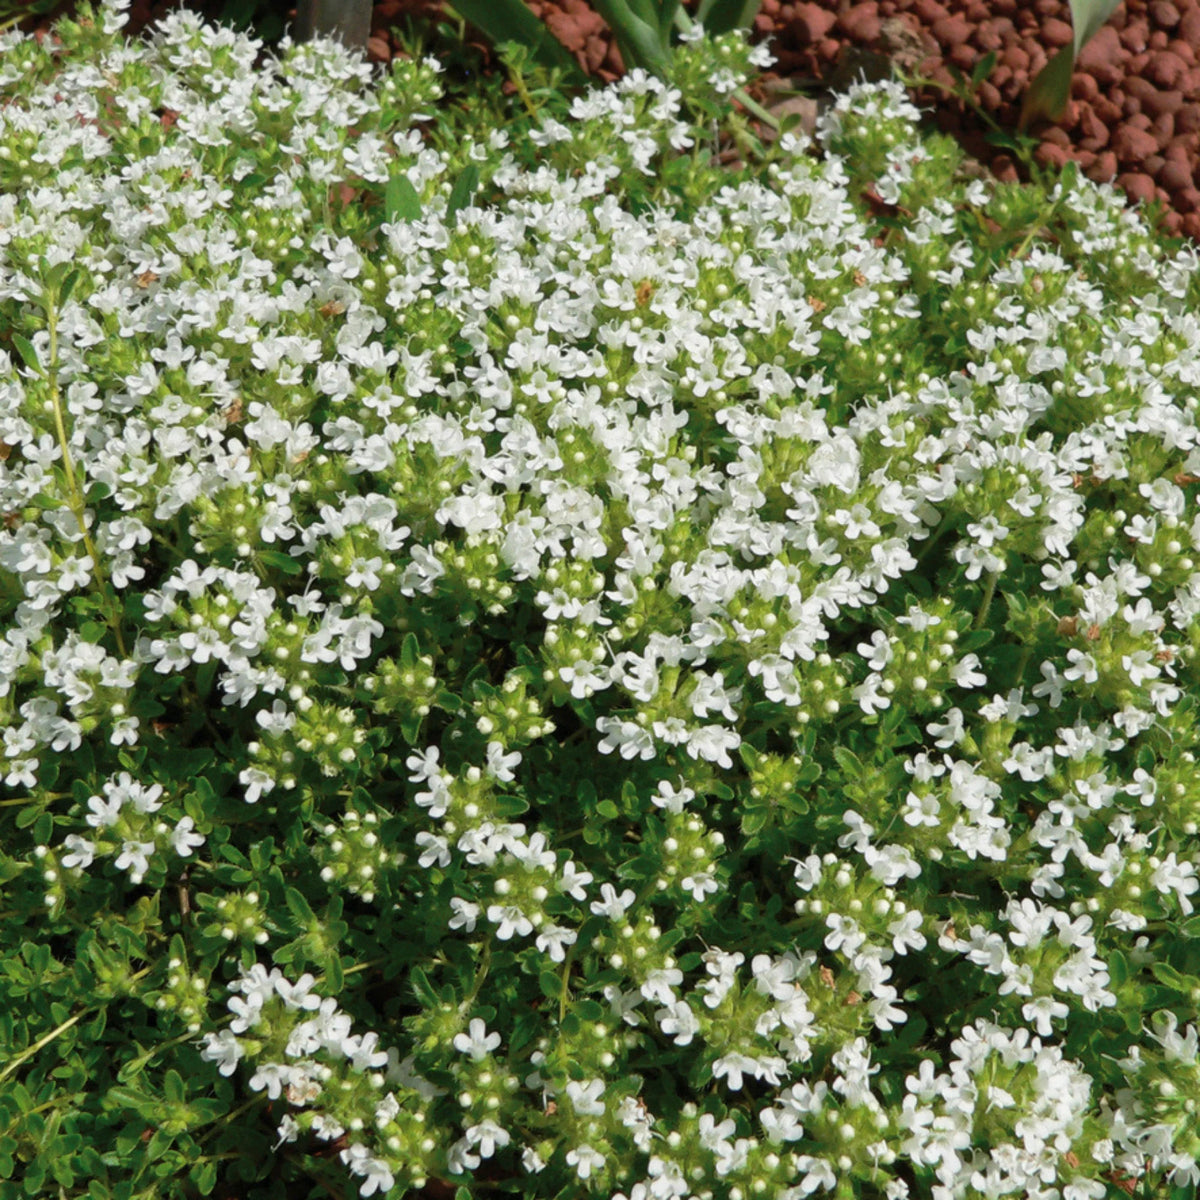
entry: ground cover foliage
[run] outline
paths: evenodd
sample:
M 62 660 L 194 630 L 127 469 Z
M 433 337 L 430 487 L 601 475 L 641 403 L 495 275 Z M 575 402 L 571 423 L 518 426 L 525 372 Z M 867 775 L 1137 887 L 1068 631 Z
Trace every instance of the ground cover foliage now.
M 685 42 L 666 85 L 641 73 L 574 99 L 516 60 L 514 100 L 494 80 L 441 102 L 438 63 L 396 60 L 382 79 L 331 42 L 290 47 L 255 73 L 256 44 L 178 12 L 146 43 L 125 43 L 119 5 L 59 26 L 62 48 L 9 33 L 0 42 L 0 706 L 4 743 L 0 825 L 0 1180 L 14 1196 L 393 1195 L 447 1184 L 461 1195 L 770 1198 L 1193 1195 L 1197 1171 L 1197 725 L 1200 256 L 1158 240 L 1113 191 L 1071 176 L 1030 188 L 971 178 L 951 141 L 925 136 L 898 86 L 856 86 L 823 119 L 815 142 L 793 131 L 756 159 L 725 99 L 756 64 L 737 38 Z M 749 166 L 716 165 L 726 133 L 743 138 Z

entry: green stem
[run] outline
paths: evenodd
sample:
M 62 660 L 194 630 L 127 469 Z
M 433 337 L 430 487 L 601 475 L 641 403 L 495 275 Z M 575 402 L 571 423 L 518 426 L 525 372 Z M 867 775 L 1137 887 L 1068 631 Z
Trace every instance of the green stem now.
M 82 1020 L 101 1005 L 82 1009 L 79 1013 L 63 1022 L 9 1062 L 0 1073 L 0 1082 L 16 1071 L 22 1064 Z M 147 974 L 150 968 L 146 968 L 131 977 L 129 983 L 134 982 Z
M 491 937 L 484 944 L 479 965 L 473 987 L 468 995 L 464 998 L 459 1007 L 460 1012 L 468 1012 L 475 1001 L 488 974 L 491 952 Z
M 240 1117 L 253 1108 L 264 1103 L 264 1098 L 260 1096 L 252 1099 L 218 1119 L 207 1132 L 196 1140 L 196 1145 L 200 1146 L 211 1140 L 220 1130 L 223 1125 L 228 1124 Z
M 519 97 L 531 118 L 537 120 L 537 110 L 522 74 L 519 70 L 509 67 L 509 77 L 515 88 Z
M 777 132 L 780 127 L 780 122 L 774 115 L 760 105 L 747 94 L 744 89 L 738 88 L 732 94 L 733 98 L 755 117 Z M 689 14 L 681 7 L 676 12 L 674 20 L 677 27 L 682 33 L 687 34 L 692 32 L 695 26 Z
M 51 396 L 57 436 L 63 459 L 64 469 L 70 495 L 69 506 L 79 526 L 86 550 L 92 561 L 95 583 L 102 599 L 108 601 L 107 583 L 101 558 L 88 529 L 86 519 L 87 511 L 84 497 L 74 470 L 58 378 L 58 302 L 56 297 L 52 302 L 47 296 L 46 307 L 49 337 L 49 363 L 46 374 Z M 107 620 L 114 633 L 117 646 L 122 658 L 128 658 L 118 616 L 106 602 L 109 611 Z
M 982 601 L 971 628 L 977 630 L 981 628 L 986 617 L 994 595 L 1000 572 L 993 572 L 989 574 Z

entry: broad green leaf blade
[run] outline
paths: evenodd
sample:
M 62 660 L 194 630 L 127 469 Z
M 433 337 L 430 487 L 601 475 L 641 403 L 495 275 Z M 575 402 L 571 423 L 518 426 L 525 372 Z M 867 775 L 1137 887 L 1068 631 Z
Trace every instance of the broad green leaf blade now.
M 398 220 L 410 222 L 420 219 L 422 212 L 422 204 L 419 196 L 407 175 L 401 172 L 390 178 L 385 190 L 384 202 L 385 216 L 388 223 L 394 223 Z
M 662 78 L 666 78 L 670 63 L 670 26 L 664 27 L 658 22 L 662 11 L 651 10 L 643 0 L 593 0 L 592 6 L 608 24 L 617 41 L 627 68 L 640 67 Z
M 40 372 L 42 368 L 37 352 L 32 343 L 24 336 L 13 333 L 12 340 L 14 345 L 27 366 L 32 370 Z
M 451 222 L 458 212 L 469 205 L 479 182 L 479 171 L 477 166 L 470 164 L 463 171 L 457 179 L 452 189 L 447 205 L 446 219 Z
M 1074 52 L 1077 57 L 1082 47 L 1099 31 L 1122 0 L 1070 0 L 1070 5 L 1074 30 Z
M 707 35 L 714 36 L 738 29 L 749 29 L 761 6 L 761 0 L 709 0 L 700 5 L 697 11 L 697 18 L 703 26 Z
M 528 47 L 536 60 L 548 68 L 560 68 L 573 80 L 581 79 L 582 73 L 573 57 L 521 0 L 453 0 L 453 10 L 485 34 L 495 46 L 514 40 Z
M 976 65 L 972 73 L 971 80 L 972 87 L 976 88 L 989 77 L 998 59 L 998 53 L 995 49 L 985 55 Z
M 60 288 L 58 300 L 60 306 L 66 305 L 74 291 L 81 277 L 81 271 L 78 267 L 71 270 L 65 275 Z
M 1024 99 L 1017 129 L 1023 133 L 1032 123 L 1042 119 L 1057 121 L 1064 113 L 1069 100 L 1071 78 L 1076 57 L 1082 48 L 1104 24 L 1121 0 L 1070 0 L 1074 35 L 1073 44 L 1062 48 L 1046 65 L 1029 86 Z
M 1061 117 L 1068 103 L 1075 56 L 1070 46 L 1064 46 L 1046 65 L 1029 86 L 1025 95 L 1017 129 L 1023 132 L 1034 122 L 1043 119 L 1053 122 Z

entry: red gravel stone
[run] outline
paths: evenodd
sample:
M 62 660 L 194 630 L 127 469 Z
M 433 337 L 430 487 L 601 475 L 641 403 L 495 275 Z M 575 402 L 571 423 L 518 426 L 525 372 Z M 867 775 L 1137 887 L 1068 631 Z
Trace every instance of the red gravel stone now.
M 1148 8 L 1149 13 L 1157 27 L 1168 30 L 1174 29 L 1180 22 L 1180 12 L 1169 0 L 1152 0 Z
M 1108 127 L 1099 117 L 1090 105 L 1080 104 L 1080 130 L 1082 135 L 1081 144 L 1094 151 L 1100 150 L 1107 146 L 1110 136 L 1110 131 Z
M 1192 5 L 1182 16 L 1176 31 L 1178 38 L 1193 46 L 1200 45 L 1200 6 Z
M 1110 87 L 1120 83 L 1125 76 L 1123 64 L 1127 56 L 1115 28 L 1110 24 L 1102 27 L 1082 49 L 1075 63 L 1075 69 L 1092 75 L 1100 87 Z
M 1009 155 L 1002 154 L 994 157 L 990 165 L 992 171 L 998 180 L 1008 183 L 1020 181 L 1015 162 Z
M 837 18 L 838 28 L 847 36 L 860 43 L 868 43 L 879 39 L 881 23 L 878 13 L 878 4 L 871 0 L 856 5 Z
M 1139 163 L 1145 158 L 1157 150 L 1157 142 L 1149 132 L 1132 127 L 1127 120 L 1119 126 L 1111 136 L 1111 147 L 1121 165 L 1134 165 Z
M 979 100 L 986 109 L 994 111 L 1000 107 L 1002 100 L 1000 90 L 991 82 L 986 80 L 980 83 L 978 90 Z
M 1094 165 L 1085 172 L 1091 180 L 1098 183 L 1112 182 L 1117 175 L 1118 167 L 1116 156 L 1110 151 L 1105 151 L 1097 155 Z
M 1125 191 L 1132 202 L 1148 203 L 1155 198 L 1155 187 L 1154 180 L 1148 175 L 1141 173 L 1126 173 L 1118 177 L 1116 182 L 1118 187 Z
M 950 17 L 941 19 L 932 25 L 932 34 L 948 49 L 968 42 L 971 36 L 971 28 L 965 17 L 959 13 Z
M 1134 54 L 1143 52 L 1148 45 L 1149 31 L 1148 23 L 1143 19 L 1128 20 L 1118 34 L 1119 41 L 1127 50 Z
M 1057 169 L 1063 167 L 1070 157 L 1068 151 L 1062 147 L 1048 142 L 1044 142 L 1035 150 L 1035 159 L 1040 163 L 1045 166 Z
M 1200 105 L 1194 103 L 1180 109 L 1175 115 L 1175 126 L 1176 134 L 1191 134 L 1200 131 Z
M 1191 186 L 1193 182 L 1193 175 L 1185 163 L 1167 160 L 1156 176 L 1158 183 L 1170 192 L 1179 192 Z
M 1003 33 L 997 27 L 999 22 L 993 21 L 986 21 L 977 28 L 972 39 L 973 44 L 984 52 L 998 51 L 1004 43 Z
M 1052 18 L 1045 22 L 1042 28 L 1042 38 L 1046 44 L 1057 48 L 1072 43 L 1074 36 L 1071 25 L 1064 21 Z
M 1183 93 L 1178 90 L 1161 91 L 1155 90 L 1147 95 L 1144 101 L 1144 109 L 1150 116 L 1155 118 L 1164 114 L 1176 114 L 1183 105 Z
M 918 0 L 913 7 L 913 11 L 924 26 L 932 26 L 936 21 L 946 18 L 949 14 L 947 9 L 937 0 Z
M 1197 49 L 1187 42 L 1177 38 L 1168 43 L 1167 49 L 1178 57 L 1190 67 L 1196 64 Z
M 970 73 L 973 69 L 975 64 L 981 56 L 978 51 L 966 42 L 955 47 L 950 51 L 949 58 L 952 63 L 965 72 Z
M 1148 64 L 1147 77 L 1160 88 L 1170 89 L 1176 86 L 1189 67 L 1177 54 L 1164 50 L 1155 53 Z
M 1151 128 L 1159 146 L 1164 148 L 1169 146 L 1174 136 L 1174 116 L 1169 113 L 1164 113 L 1155 118 Z
M 1024 48 L 1014 45 L 1005 50 L 1000 60 L 1013 71 L 1015 76 L 1019 77 L 1029 69 L 1030 57 Z
M 836 23 L 837 19 L 835 14 L 815 3 L 803 3 L 795 7 L 794 27 L 800 33 L 803 44 L 812 44 L 817 42 L 828 34 Z

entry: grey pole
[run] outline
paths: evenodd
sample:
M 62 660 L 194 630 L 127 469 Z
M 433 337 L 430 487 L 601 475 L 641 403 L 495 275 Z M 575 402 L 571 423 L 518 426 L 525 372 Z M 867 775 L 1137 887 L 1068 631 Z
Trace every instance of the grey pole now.
M 373 0 L 297 0 L 297 15 L 293 37 L 296 42 L 306 42 L 319 35 L 337 38 L 347 49 L 361 51 L 365 56 L 370 30 Z

